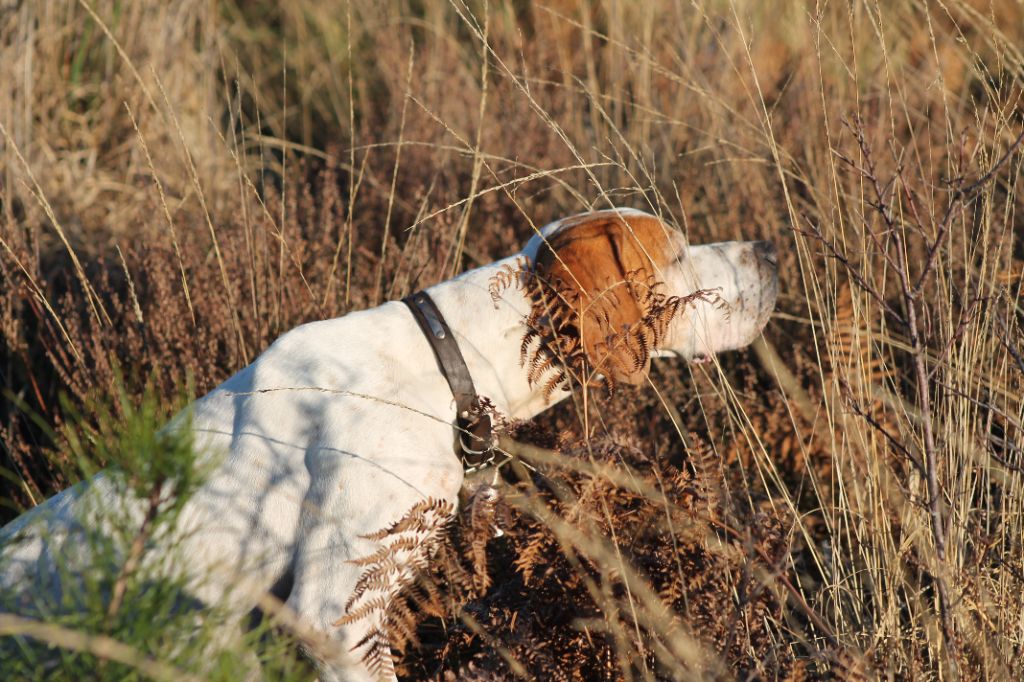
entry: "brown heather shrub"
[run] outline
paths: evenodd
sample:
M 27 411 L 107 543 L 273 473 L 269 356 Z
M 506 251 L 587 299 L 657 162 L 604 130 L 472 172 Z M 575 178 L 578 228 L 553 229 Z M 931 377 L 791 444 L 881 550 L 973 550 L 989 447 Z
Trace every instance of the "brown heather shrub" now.
M 1024 11 L 1015 0 L 953 0 L 935 3 L 573 2 L 143 1 L 0 2 L 0 266 L 1 498 L 19 510 L 72 483 L 76 474 L 62 454 L 59 425 L 123 375 L 134 395 L 152 381 L 170 398 L 191 379 L 200 395 L 249 362 L 282 332 L 300 323 L 371 306 L 516 251 L 540 224 L 569 213 L 616 204 L 656 210 L 696 242 L 771 238 L 779 247 L 781 291 L 777 313 L 756 346 L 697 369 L 656 360 L 649 386 L 568 401 L 514 432 L 530 470 L 509 474 L 494 516 L 506 534 L 489 539 L 490 516 L 465 512 L 393 620 L 403 630 L 397 666 L 406 679 L 802 679 L 1014 679 L 1022 676 L 1024 552 L 1024 227 L 1020 193 Z
M 561 456 L 606 466 L 639 478 L 674 502 L 664 506 L 598 476 L 572 476 L 555 466 L 538 479 L 539 500 L 583 534 L 617 538 L 622 559 L 643 572 L 665 608 L 655 627 L 636 623 L 629 596 L 618 576 L 598 563 L 565 550 L 544 523 L 528 512 L 535 505 L 506 490 L 517 508 L 503 538 L 491 542 L 493 589 L 461 606 L 475 621 L 473 628 L 461 623 L 445 634 L 444 647 L 424 647 L 405 659 L 405 674 L 420 679 L 439 669 L 451 670 L 448 679 L 486 679 L 507 667 L 504 657 L 518 662 L 530 676 L 542 679 L 580 680 L 621 679 L 632 667 L 649 670 L 661 679 L 680 676 L 654 652 L 679 629 L 696 635 L 707 651 L 740 676 L 798 679 L 804 667 L 790 648 L 776 646 L 784 626 L 780 600 L 757 576 L 757 572 L 772 572 L 789 551 L 785 527 L 778 518 L 758 517 L 758 524 L 738 532 L 721 519 L 726 517 L 716 463 L 706 475 L 645 458 L 639 448 L 604 438 L 559 451 Z M 436 623 L 424 627 L 424 638 L 440 636 Z M 474 631 L 481 627 L 494 638 L 482 638 Z

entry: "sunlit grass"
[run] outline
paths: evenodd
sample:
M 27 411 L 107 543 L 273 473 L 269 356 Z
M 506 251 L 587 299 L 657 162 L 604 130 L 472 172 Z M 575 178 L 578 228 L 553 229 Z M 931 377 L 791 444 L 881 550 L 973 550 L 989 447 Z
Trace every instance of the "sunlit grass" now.
M 1022 643 L 1024 378 L 1020 193 L 1024 10 L 1011 0 L 910 3 L 596 2 L 408 2 L 80 2 L 67 0 L 0 9 L 0 122 L 4 127 L 0 231 L 0 374 L 6 387 L 50 425 L 63 420 L 59 391 L 81 407 L 125 366 L 129 393 L 142 394 L 141 377 L 158 367 L 168 397 L 191 373 L 201 393 L 219 383 L 292 325 L 372 305 L 513 252 L 550 218 L 623 204 L 656 212 L 697 242 L 770 238 L 780 247 L 780 310 L 755 348 L 698 371 L 660 362 L 647 389 L 606 398 L 568 403 L 539 420 L 533 442 L 558 447 L 561 456 L 535 462 L 553 487 L 526 481 L 507 491 L 513 518 L 507 538 L 490 543 L 496 581 L 517 582 L 540 561 L 551 569 L 519 602 L 491 593 L 476 596 L 492 616 L 472 618 L 503 656 L 483 658 L 480 634 L 464 621 L 443 658 L 436 640 L 404 660 L 410 675 L 481 661 L 537 674 L 565 667 L 571 651 L 616 678 L 823 674 L 999 680 L 1019 675 Z M 46 440 L 14 404 L 2 407 L 3 495 L 26 507 L 71 482 L 45 459 Z M 539 636 L 501 611 L 555 618 L 571 606 L 551 596 L 561 585 L 581 617 L 550 635 L 552 654 L 520 662 Z

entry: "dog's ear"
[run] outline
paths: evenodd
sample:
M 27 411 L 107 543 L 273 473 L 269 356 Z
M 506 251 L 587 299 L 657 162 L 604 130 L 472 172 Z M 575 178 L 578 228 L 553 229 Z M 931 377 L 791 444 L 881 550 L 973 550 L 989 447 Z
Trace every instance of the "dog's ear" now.
M 637 347 L 637 334 L 632 333 L 647 313 L 644 302 L 663 269 L 673 255 L 669 230 L 661 221 L 650 215 L 600 211 L 579 216 L 550 237 L 538 252 L 535 271 L 539 278 L 556 293 L 561 304 L 571 308 L 570 324 L 555 325 L 559 334 L 577 334 L 589 367 L 617 382 L 637 384 L 643 381 L 650 365 L 650 349 Z

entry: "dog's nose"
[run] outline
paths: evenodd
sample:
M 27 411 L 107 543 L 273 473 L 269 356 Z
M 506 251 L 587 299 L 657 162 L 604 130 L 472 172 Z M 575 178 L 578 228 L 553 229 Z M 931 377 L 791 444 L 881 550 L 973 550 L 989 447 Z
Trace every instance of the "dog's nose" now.
M 753 243 L 753 248 L 758 257 L 774 266 L 777 265 L 777 251 L 773 242 L 767 241 L 758 241 Z

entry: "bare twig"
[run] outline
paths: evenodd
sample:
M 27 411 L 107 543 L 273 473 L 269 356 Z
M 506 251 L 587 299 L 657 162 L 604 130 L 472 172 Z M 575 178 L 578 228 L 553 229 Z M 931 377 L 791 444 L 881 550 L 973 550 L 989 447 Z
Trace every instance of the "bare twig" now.
M 992 412 L 1004 419 L 1012 426 L 1019 431 L 1024 432 L 1024 425 L 1013 417 L 994 405 L 977 399 L 952 386 L 942 383 L 938 383 L 939 386 L 946 390 L 975 404 L 976 405 Z
M 991 433 L 985 433 L 985 437 L 990 443 L 988 454 L 1007 470 L 1020 474 L 1024 474 L 1024 468 L 1008 461 L 997 452 L 992 445 L 998 445 L 1019 455 L 1024 454 L 1024 451 L 1013 442 L 1005 438 L 1001 438 Z M 975 398 L 954 387 L 939 382 L 940 387 L 1002 418 L 1013 428 L 1020 432 L 1024 433 L 1024 425 L 1009 414 L 992 404 Z
M 1010 336 L 1005 320 L 1000 316 L 995 316 L 1000 328 L 1000 340 L 1014 359 L 1020 372 L 1024 375 L 1024 357 L 1022 357 L 1021 351 L 1017 348 L 1015 344 L 1011 343 Z
M 877 431 L 897 450 L 909 460 L 922 475 L 926 475 L 926 469 L 921 460 L 917 457 L 869 413 L 865 410 L 854 400 L 852 389 L 846 381 L 841 379 L 840 384 L 847 404 L 853 412 L 865 420 L 871 427 Z
M 142 523 L 131 545 L 128 556 L 113 586 L 111 599 L 107 611 L 107 617 L 108 621 L 116 615 L 122 605 L 129 577 L 135 572 L 143 555 L 146 543 L 149 539 L 162 501 L 161 495 L 162 483 L 158 481 L 153 486 L 148 498 L 148 507 Z
M 909 255 L 902 225 L 897 225 L 887 192 L 890 182 L 884 188 L 879 179 L 871 147 L 866 140 L 861 123 L 858 119 L 855 123 L 845 122 L 855 137 L 864 163 L 863 177 L 874 192 L 873 201 L 866 202 L 875 208 L 884 223 L 895 253 L 890 253 L 870 230 L 868 231 L 897 276 L 904 310 L 905 327 L 907 331 L 920 410 L 924 452 L 924 466 L 928 497 L 928 507 L 933 541 L 940 568 L 934 577 L 939 599 L 939 607 L 944 640 L 951 653 L 946 659 L 952 678 L 959 679 L 959 649 L 953 624 L 949 591 L 940 567 L 946 563 L 946 532 L 938 470 L 938 448 L 935 437 L 931 406 L 931 379 L 926 366 L 927 340 L 921 331 L 917 302 L 924 283 L 934 266 L 935 256 L 947 234 L 946 227 L 957 209 L 952 206 L 963 201 L 964 193 L 958 191 L 951 199 L 951 204 L 939 225 L 935 241 L 930 247 L 930 255 L 915 285 L 911 283 L 909 268 Z M 900 180 L 900 186 L 905 187 L 900 170 L 895 174 Z M 994 174 L 990 171 L 982 179 L 990 179 Z M 973 183 L 970 191 L 979 187 L 980 183 Z
M 993 167 L 975 182 L 960 190 L 961 196 L 969 195 L 981 188 L 994 178 L 996 172 L 1003 166 L 1022 143 L 1024 143 L 1024 129 L 1018 137 L 1017 137 L 1004 154 L 996 163 Z
M 134 668 L 150 678 L 172 682 L 199 682 L 199 678 L 167 664 L 154 660 L 136 649 L 105 635 L 91 634 L 7 613 L 0 613 L 0 636 L 22 636 L 32 638 L 61 648 L 90 654 L 104 660 L 114 661 Z
M 959 342 L 967 328 L 974 321 L 978 306 L 986 299 L 983 297 L 975 297 L 969 303 L 966 312 L 962 312 L 956 328 L 940 354 L 934 361 L 934 366 L 929 373 L 929 380 L 934 379 L 935 374 L 944 364 L 953 347 Z
M 803 216 L 809 227 L 809 231 L 798 228 L 793 229 L 800 234 L 812 238 L 819 242 L 829 251 L 829 255 L 843 265 L 847 272 L 853 279 L 855 284 L 870 295 L 880 306 L 902 326 L 907 326 L 901 314 L 897 311 L 887 302 L 882 294 L 865 279 L 858 269 L 850 260 L 848 256 L 844 253 L 831 241 L 824 237 L 819 227 L 815 225 L 807 216 Z
M 962 186 L 963 178 L 957 178 L 954 182 L 958 185 L 955 189 L 945 213 L 939 222 L 934 242 L 929 249 L 929 253 L 925 264 L 913 289 L 915 296 L 920 294 L 927 277 L 934 265 L 936 257 L 949 225 L 955 215 L 959 214 L 967 204 L 973 201 L 980 193 L 984 186 L 994 178 L 996 172 L 1001 168 L 1024 141 L 1024 131 L 1021 133 L 992 168 L 977 180 L 966 187 Z

